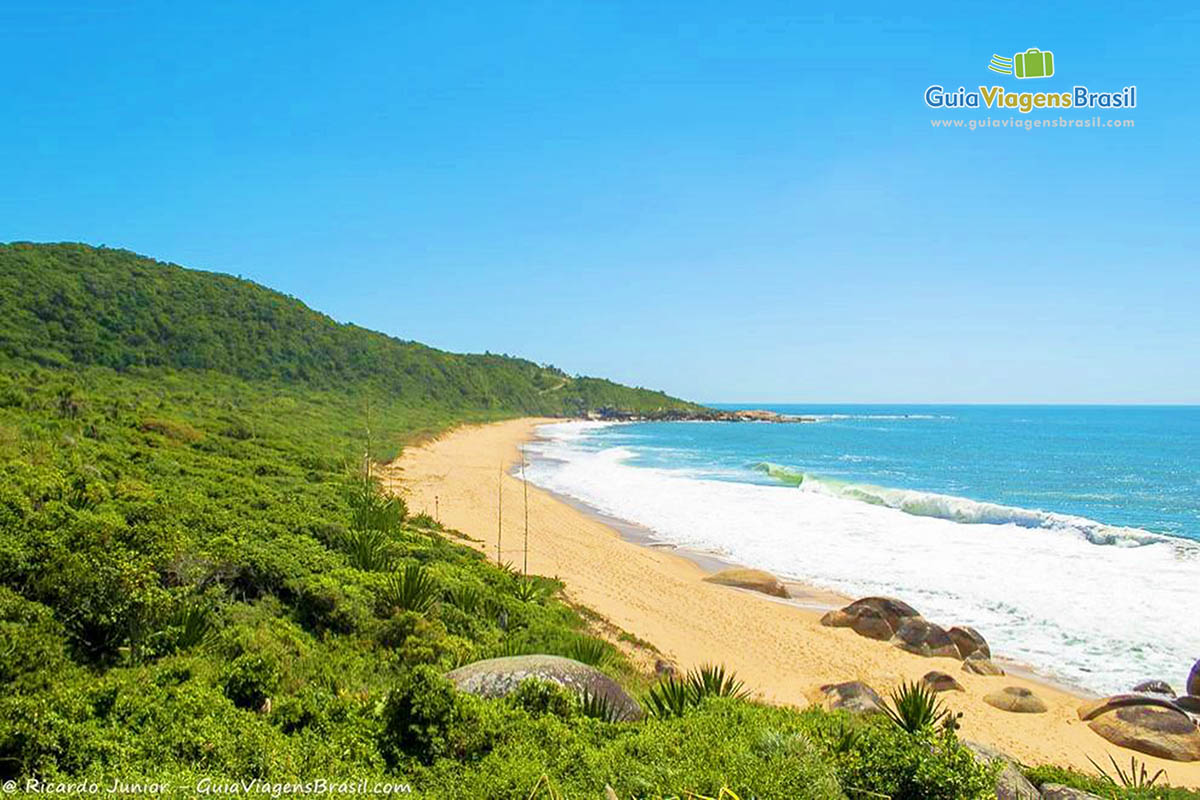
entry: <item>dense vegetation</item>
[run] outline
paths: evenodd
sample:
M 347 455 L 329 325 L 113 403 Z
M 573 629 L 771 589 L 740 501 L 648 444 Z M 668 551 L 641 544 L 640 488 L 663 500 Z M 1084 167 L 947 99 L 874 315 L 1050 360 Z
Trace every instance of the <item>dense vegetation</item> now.
M 251 381 L 276 380 L 318 388 L 371 388 L 408 407 L 432 406 L 453 411 L 570 414 L 605 408 L 634 411 L 698 408 L 662 393 L 625 387 L 603 379 L 571 377 L 557 369 L 506 356 L 452 354 L 350 325 L 341 325 L 287 296 L 232 276 L 195 271 L 154 261 L 125 251 L 72 244 L 40 245 L 20 243 L 0 246 L 0 355 L 49 367 L 105 366 L 120 371 L 148 367 L 214 371 Z
M 747 700 L 732 675 L 655 687 L 652 696 L 676 695 L 642 722 L 610 722 L 606 709 L 543 684 L 527 684 L 507 700 L 485 700 L 455 691 L 442 674 L 454 666 L 498 654 L 555 653 L 596 664 L 637 694 L 650 686 L 619 650 L 589 634 L 586 620 L 557 597 L 558 583 L 493 566 L 430 518 L 385 495 L 361 468 L 369 427 L 377 459 L 411 438 L 462 420 L 601 403 L 664 403 L 676 401 L 605 383 L 566 380 L 560 373 L 510 359 L 453 356 L 333 323 L 291 300 L 234 279 L 152 264 L 124 253 L 70 246 L 0 248 L 3 314 L 0 384 L 0 779 L 165 781 L 187 797 L 199 778 L 298 782 L 350 780 L 408 782 L 418 795 L 451 798 L 600 797 L 607 782 L 623 797 L 717 796 L 724 788 L 743 798 L 969 798 L 986 796 L 993 780 L 956 740 L 953 730 L 766 707 Z

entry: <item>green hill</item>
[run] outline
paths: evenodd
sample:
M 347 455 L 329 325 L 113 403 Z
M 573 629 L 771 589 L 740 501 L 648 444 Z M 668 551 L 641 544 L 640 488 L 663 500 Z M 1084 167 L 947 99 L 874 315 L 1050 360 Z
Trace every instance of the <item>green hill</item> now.
M 406 405 L 430 405 L 453 410 L 486 410 L 533 414 L 564 415 L 602 409 L 643 412 L 697 408 L 663 393 L 625 387 L 602 379 L 570 377 L 561 370 L 506 356 L 452 354 L 333 320 L 290 297 L 245 280 L 159 262 L 124 251 L 79 244 L 0 244 L 0 357 L 48 367 L 102 366 L 121 371 L 147 367 L 214 371 L 251 381 L 273 380 L 318 387 L 371 387 Z
M 668 397 L 497 356 L 458 356 L 334 322 L 291 299 L 245 281 L 163 265 L 123 252 L 78 245 L 0 246 L 0 778 L 22 797 L 31 779 L 61 786 L 119 781 L 166 784 L 165 796 L 319 794 L 317 780 L 361 794 L 382 783 L 408 785 L 414 795 L 448 800 L 603 797 L 609 783 L 621 798 L 731 797 L 806 800 L 869 797 L 932 800 L 994 796 L 991 779 L 949 729 L 905 731 L 890 722 L 765 706 L 739 696 L 735 680 L 658 683 L 645 721 L 615 721 L 604 702 L 543 683 L 525 683 L 509 698 L 487 700 L 455 690 L 443 673 L 476 660 L 506 655 L 557 654 L 595 665 L 635 695 L 652 686 L 622 649 L 649 647 L 630 636 L 601 641 L 596 616 L 567 602 L 560 582 L 493 565 L 427 514 L 385 494 L 362 467 L 364 451 L 385 459 L 411 438 L 463 421 L 609 407 L 638 411 L 687 406 Z

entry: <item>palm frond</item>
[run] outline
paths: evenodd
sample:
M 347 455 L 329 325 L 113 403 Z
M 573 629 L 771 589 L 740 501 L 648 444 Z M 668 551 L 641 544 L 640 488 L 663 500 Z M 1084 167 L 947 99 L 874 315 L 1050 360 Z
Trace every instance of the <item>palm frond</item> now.
M 616 707 L 607 696 L 585 690 L 580 697 L 580 712 L 583 716 L 608 722 L 618 721 L 619 713 Z
M 707 697 L 726 697 L 745 698 L 748 694 L 742 682 L 731 672 L 727 672 L 723 665 L 704 664 L 688 673 L 688 682 L 697 701 Z
M 1114 771 L 1111 775 L 1107 770 L 1089 756 L 1087 757 L 1102 778 L 1112 785 L 1132 789 L 1144 789 L 1153 787 L 1161 777 L 1167 783 L 1165 770 L 1160 769 L 1151 775 L 1144 761 L 1140 763 L 1135 756 L 1130 756 L 1130 767 L 1128 773 L 1118 764 L 1113 756 L 1109 754 L 1109 758 Z
M 899 727 L 909 733 L 914 733 L 932 727 L 948 715 L 949 711 L 945 708 L 934 692 L 923 683 L 919 682 L 910 683 L 905 682 L 891 693 L 889 702 L 882 703 L 882 709 L 888 718 Z
M 692 688 L 689 683 L 674 676 L 667 676 L 649 690 L 645 698 L 645 705 L 648 713 L 652 716 L 662 719 L 683 716 L 695 704 L 695 700 Z
M 422 565 L 410 564 L 389 578 L 382 592 L 382 599 L 387 606 L 423 614 L 429 611 L 437 601 L 439 594 L 439 587 L 433 576 Z

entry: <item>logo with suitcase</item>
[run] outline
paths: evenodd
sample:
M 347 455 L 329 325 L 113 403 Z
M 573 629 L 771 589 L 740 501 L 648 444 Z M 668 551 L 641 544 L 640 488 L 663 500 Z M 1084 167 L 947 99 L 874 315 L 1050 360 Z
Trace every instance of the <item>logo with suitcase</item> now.
M 1014 54 L 1011 58 L 994 54 L 988 66 L 989 70 L 1002 74 L 1013 75 L 1019 79 L 1044 78 L 1053 76 L 1055 71 L 1054 57 L 1052 52 L 1039 50 L 1038 48 L 1029 48 L 1028 50 Z

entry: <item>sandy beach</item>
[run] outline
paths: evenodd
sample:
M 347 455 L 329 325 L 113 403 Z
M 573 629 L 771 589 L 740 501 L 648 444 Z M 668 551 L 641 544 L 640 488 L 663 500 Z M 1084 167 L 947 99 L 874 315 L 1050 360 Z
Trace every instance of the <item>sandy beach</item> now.
M 805 707 L 820 685 L 860 679 L 883 694 L 902 681 L 918 680 L 931 669 L 952 674 L 967 690 L 940 695 L 953 710 L 963 712 L 961 737 L 992 746 L 1027 764 L 1054 763 L 1093 772 L 1088 756 L 1107 765 L 1109 753 L 1127 766 L 1131 752 L 1110 745 L 1076 717 L 1084 696 L 1027 676 L 986 677 L 965 673 L 956 659 L 919 657 L 846 630 L 820 626 L 818 605 L 838 599 L 812 589 L 800 604 L 704 582 L 704 567 L 674 552 L 629 541 L 596 517 L 532 485 L 528 486 L 529 572 L 561 578 L 570 600 L 593 610 L 624 631 L 650 643 L 682 669 L 713 660 L 733 669 L 763 701 Z M 407 498 L 411 511 L 437 513 L 442 523 L 467 535 L 491 558 L 496 556 L 498 494 L 503 495 L 502 560 L 521 563 L 525 525 L 522 482 L 506 473 L 519 458 L 519 445 L 533 436 L 537 425 L 550 420 L 524 419 L 487 425 L 462 427 L 424 445 L 409 447 L 386 471 L 388 483 Z M 1044 714 L 1012 714 L 986 705 L 982 696 L 1006 686 L 1029 687 L 1050 707 Z M 1135 754 L 1152 769 L 1164 768 L 1174 786 L 1200 786 L 1200 762 L 1187 764 Z

